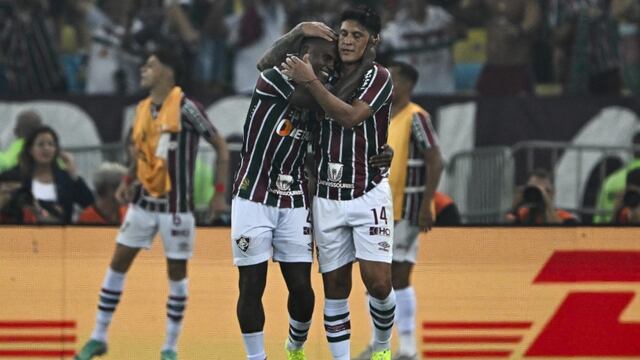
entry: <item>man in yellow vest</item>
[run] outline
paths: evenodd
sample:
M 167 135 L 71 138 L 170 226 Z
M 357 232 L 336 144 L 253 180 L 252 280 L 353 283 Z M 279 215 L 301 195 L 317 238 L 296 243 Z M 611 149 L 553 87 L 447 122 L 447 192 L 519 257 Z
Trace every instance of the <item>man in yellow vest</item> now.
M 188 297 L 187 262 L 193 253 L 195 220 L 193 214 L 193 178 L 199 138 L 203 136 L 217 151 L 215 194 L 211 204 L 213 213 L 222 211 L 226 205 L 224 199 L 229 154 L 226 143 L 207 118 L 200 105 L 188 98 L 177 84 L 182 70 L 180 55 L 175 48 L 159 48 L 149 57 L 141 72 L 142 87 L 150 88 L 150 96 L 139 103 L 133 128 L 132 138 L 135 149 L 135 160 L 116 193 L 116 197 L 131 202 L 116 241 L 116 248 L 101 288 L 95 326 L 90 339 L 76 356 L 75 360 L 87 360 L 107 352 L 107 331 L 116 307 L 120 300 L 127 271 L 141 248 L 149 248 L 156 234 L 160 232 L 167 261 L 169 280 L 166 339 L 161 351 L 161 360 L 177 360 L 177 342 Z
M 394 90 L 392 101 L 391 120 L 389 126 L 388 143 L 394 150 L 394 156 L 391 165 L 389 180 L 392 192 L 395 224 L 394 228 L 392 274 L 392 282 L 396 297 L 396 324 L 399 336 L 399 346 L 394 359 L 418 359 L 415 336 L 415 319 L 416 299 L 414 290 L 410 284 L 410 275 L 416 260 L 419 232 L 431 229 L 435 220 L 434 196 L 443 168 L 443 163 L 436 135 L 428 113 L 419 106 L 411 101 L 411 95 L 414 87 L 418 80 L 418 73 L 411 65 L 400 62 L 393 62 L 388 67 L 393 80 Z M 366 358 L 370 350 L 370 346 L 358 358 Z

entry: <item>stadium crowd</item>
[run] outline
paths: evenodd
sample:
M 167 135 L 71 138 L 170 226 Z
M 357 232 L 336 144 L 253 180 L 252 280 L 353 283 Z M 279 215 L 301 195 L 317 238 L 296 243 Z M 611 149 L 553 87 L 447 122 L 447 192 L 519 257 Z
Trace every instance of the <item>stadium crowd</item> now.
M 416 88 L 415 94 L 446 94 L 475 91 L 480 94 L 504 94 L 533 93 L 539 84 L 554 84 L 562 86 L 539 86 L 540 91 L 551 88 L 551 93 L 591 93 L 618 94 L 625 89 L 634 94 L 640 92 L 640 46 L 638 26 L 640 19 L 640 2 L 636 0 L 366 0 L 355 1 L 313 0 L 0 0 L 0 94 L 29 95 L 60 93 L 105 94 L 139 93 L 139 68 L 144 61 L 144 53 L 160 41 L 170 39 L 177 42 L 190 70 L 187 77 L 188 88 L 223 94 L 251 92 L 256 74 L 255 62 L 276 39 L 302 20 L 318 20 L 335 27 L 338 14 L 351 3 L 364 3 L 377 9 L 383 21 L 378 59 L 382 63 L 391 58 L 407 62 L 417 68 L 423 80 Z
M 480 95 L 538 94 L 545 84 L 555 84 L 564 94 L 620 94 L 626 91 L 636 95 L 640 93 L 640 0 L 436 0 L 302 1 L 278 0 L 0 0 L 0 95 L 37 97 L 54 94 L 141 94 L 140 69 L 148 53 L 162 44 L 179 44 L 174 49 L 187 67 L 181 83 L 185 89 L 218 94 L 251 93 L 258 73 L 256 62 L 280 36 L 302 21 L 319 20 L 337 29 L 339 13 L 351 3 L 364 3 L 378 9 L 383 20 L 377 59 L 382 65 L 401 60 L 418 70 L 420 80 L 412 91 L 414 96 L 475 92 Z M 27 111 L 19 115 L 15 130 L 16 140 L 0 154 L 0 202 L 4 222 L 69 223 L 73 221 L 119 223 L 124 215 L 114 196 L 122 169 L 115 164 L 106 164 L 97 171 L 104 180 L 88 186 L 74 171 L 74 157 L 62 151 L 54 129 L 43 128 L 38 113 Z M 547 172 L 536 170 L 516 192 L 512 211 L 506 215 L 505 222 L 514 224 L 575 223 L 576 218 L 553 207 L 553 179 Z M 597 207 L 610 215 L 595 218 L 597 223 L 627 223 L 638 217 L 633 174 L 626 177 L 634 167 L 632 163 L 602 187 Z M 77 185 L 88 191 L 68 193 L 82 198 L 67 197 L 65 188 L 55 189 L 62 195 L 58 204 L 52 203 L 51 189 L 42 189 L 37 180 L 42 174 L 28 173 L 38 169 L 37 139 L 28 137 L 35 129 L 49 133 L 51 146 L 43 161 L 50 169 L 44 173 L 45 180 L 53 176 L 57 187 Z M 207 204 L 213 195 L 212 187 L 203 195 L 195 184 L 196 202 Z
M 159 355 L 162 360 L 177 360 L 182 323 L 189 297 L 188 263 L 194 250 L 197 202 L 206 203 L 208 224 L 230 213 L 230 246 L 239 273 L 236 315 L 248 360 L 266 360 L 264 296 L 269 259 L 279 263 L 288 291 L 288 335 L 284 349 L 288 359 L 303 360 L 316 296 L 310 283 L 315 252 L 323 283 L 323 320 L 328 346 L 334 360 L 351 359 L 351 317 L 352 267 L 355 260 L 366 290 L 372 330 L 369 343 L 356 359 L 385 360 L 418 360 L 416 337 L 416 294 L 411 283 L 420 235 L 435 226 L 461 224 L 454 200 L 436 190 L 446 165 L 430 113 L 412 100 L 414 96 L 453 94 L 471 83 L 478 95 L 534 95 L 540 82 L 557 82 L 564 94 L 620 95 L 625 87 L 634 94 L 637 82 L 637 26 L 640 10 L 638 1 L 592 0 L 541 1 L 533 0 L 372 1 L 356 6 L 337 1 L 242 0 L 88 1 L 0 1 L 3 93 L 35 97 L 66 93 L 147 95 L 138 105 L 122 151 L 123 164 L 108 162 L 96 166 L 91 185 L 81 176 L 73 156 L 66 151 L 55 128 L 47 125 L 47 115 L 25 107 L 17 116 L 13 130 L 16 139 L 0 155 L 0 223 L 68 225 L 73 223 L 119 225 L 115 249 L 101 285 L 93 331 L 73 359 L 88 360 L 109 352 L 108 332 L 131 266 L 141 249 L 150 248 L 157 234 L 163 241 L 168 280 L 166 336 Z M 501 211 L 502 223 L 516 225 L 576 225 L 581 219 L 556 206 L 556 188 L 552 172 L 535 168 L 515 191 L 510 211 Z M 192 89 L 253 95 L 246 114 L 239 160 L 231 164 L 228 143 L 199 102 L 187 96 Z M 603 181 L 597 206 L 610 216 L 604 223 L 640 225 L 640 167 L 635 159 Z M 454 58 L 454 45 L 465 38 L 472 27 L 480 27 L 486 39 L 485 58 L 477 69 L 459 67 Z M 211 145 L 216 155 L 213 175 L 203 186 L 216 191 L 201 200 L 195 181 L 200 138 Z M 398 329 L 398 348 L 391 357 L 391 332 Z M 639 159 L 640 131 L 629 147 Z M 229 166 L 236 170 L 229 184 Z

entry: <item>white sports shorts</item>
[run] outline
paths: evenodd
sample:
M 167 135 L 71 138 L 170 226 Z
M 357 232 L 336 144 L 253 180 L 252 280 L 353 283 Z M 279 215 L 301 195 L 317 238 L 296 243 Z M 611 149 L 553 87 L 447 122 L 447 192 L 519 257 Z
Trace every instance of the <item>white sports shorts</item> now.
M 394 224 L 392 196 L 388 180 L 385 179 L 374 188 L 360 197 L 350 200 L 341 201 L 315 197 L 313 203 L 314 234 L 318 250 L 318 260 L 321 274 L 332 271 L 352 262 L 356 259 L 389 263 L 392 261 Z
M 236 266 L 247 266 L 262 263 L 272 257 L 274 261 L 283 262 L 304 262 L 311 263 L 313 259 L 312 226 L 310 220 L 309 208 L 281 208 L 270 206 L 235 196 L 232 202 L 231 225 L 231 244 L 233 255 L 233 261 Z
M 194 242 L 195 220 L 193 214 L 189 212 L 183 213 L 171 213 L 155 212 L 144 209 L 134 204 L 130 204 L 116 240 L 119 244 L 134 248 L 150 248 L 157 233 L 159 233 L 162 240 L 166 258 L 170 259 L 185 260 L 191 258 L 193 252 Z
M 421 229 L 417 226 L 411 225 L 409 221 L 405 219 L 402 219 L 396 223 L 394 229 L 393 260 L 395 262 L 409 262 L 415 264 L 416 262 L 418 247 L 418 237 Z

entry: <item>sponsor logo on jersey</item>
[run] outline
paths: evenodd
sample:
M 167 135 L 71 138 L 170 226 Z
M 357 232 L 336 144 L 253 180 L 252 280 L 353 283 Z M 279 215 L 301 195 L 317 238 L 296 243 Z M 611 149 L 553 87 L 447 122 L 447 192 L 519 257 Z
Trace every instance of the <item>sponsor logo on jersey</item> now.
M 328 165 L 328 180 L 334 182 L 340 182 L 342 178 L 344 165 L 340 163 L 335 163 L 329 162 Z
M 302 140 L 309 141 L 311 138 L 311 132 L 299 128 L 295 128 L 291 120 L 287 119 L 283 119 L 276 125 L 276 132 L 279 136 L 284 137 L 291 137 L 297 140 Z
M 293 182 L 293 177 L 290 175 L 283 174 L 279 174 L 276 182 L 276 186 L 278 190 L 283 191 L 289 191 Z
M 277 124 L 276 129 L 276 133 L 282 137 L 289 136 L 291 132 L 293 129 L 293 123 L 288 119 L 283 119 Z

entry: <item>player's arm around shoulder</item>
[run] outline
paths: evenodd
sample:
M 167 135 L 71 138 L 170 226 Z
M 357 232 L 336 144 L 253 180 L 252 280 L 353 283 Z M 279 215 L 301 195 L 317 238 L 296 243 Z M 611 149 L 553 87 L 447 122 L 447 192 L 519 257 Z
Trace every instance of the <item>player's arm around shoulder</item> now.
M 336 121 L 346 128 L 351 128 L 360 124 L 368 118 L 377 110 L 360 97 L 350 103 L 345 102 L 331 93 L 321 82 L 316 76 L 308 59 L 308 54 L 303 59 L 293 56 L 288 57 L 286 61 L 282 64 L 283 73 L 291 78 L 298 84 L 306 87 L 329 117 Z M 369 90 L 369 88 L 365 87 L 366 79 L 361 89 Z

